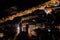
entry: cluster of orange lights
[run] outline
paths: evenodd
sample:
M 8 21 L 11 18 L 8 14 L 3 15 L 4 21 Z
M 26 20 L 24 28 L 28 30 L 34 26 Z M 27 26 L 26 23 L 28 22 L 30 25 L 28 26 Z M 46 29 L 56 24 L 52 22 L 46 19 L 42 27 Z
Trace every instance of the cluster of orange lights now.
M 16 17 L 25 15 L 29 14 L 38 9 L 40 9 L 40 10 L 45 8 L 46 7 L 50 7 L 56 3 L 60 3 L 60 1 L 58 0 L 51 0 L 41 5 L 39 5 L 35 7 L 33 7 L 29 9 L 24 11 L 19 11 L 21 12 L 14 14 L 16 15 L 9 16 L 6 18 L 4 18 L 0 19 L 0 23 L 2 23 L 8 20 L 12 20 Z

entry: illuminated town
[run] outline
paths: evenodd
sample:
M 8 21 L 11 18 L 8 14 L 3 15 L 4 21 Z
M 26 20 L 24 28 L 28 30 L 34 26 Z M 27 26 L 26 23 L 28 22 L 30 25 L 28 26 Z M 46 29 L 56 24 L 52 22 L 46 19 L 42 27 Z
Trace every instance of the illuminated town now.
M 17 8 L 15 3 L 13 6 L 12 6 L 5 8 L 0 15 L 1 15 L 0 20 L 0 40 L 60 40 L 60 0 L 51 0 L 44 2 L 41 1 L 43 0 L 40 0 L 42 3 L 35 6 L 33 6 L 24 10 L 24 9 L 23 10 L 18 6 Z M 22 5 L 21 3 L 20 7 Z M 22 6 L 23 9 L 24 7 Z M 35 5 L 35 3 L 33 4 Z M 4 14 L 5 13 L 7 14 Z

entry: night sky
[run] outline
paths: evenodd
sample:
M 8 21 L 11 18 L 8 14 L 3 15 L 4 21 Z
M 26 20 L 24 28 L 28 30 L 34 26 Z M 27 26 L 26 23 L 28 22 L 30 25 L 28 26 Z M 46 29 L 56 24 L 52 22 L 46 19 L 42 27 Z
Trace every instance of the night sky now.
M 29 8 L 33 7 L 46 2 L 50 0 L 0 0 L 0 19 L 3 17 L 9 16 L 11 14 L 7 12 L 4 10 L 8 9 L 13 6 L 17 6 L 16 7 L 18 11 L 25 10 Z

